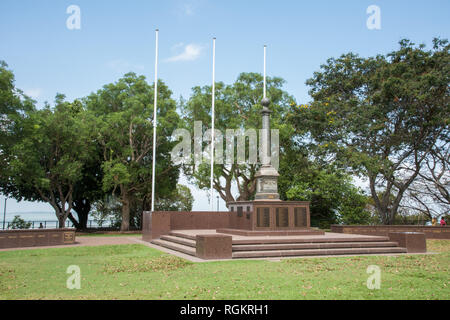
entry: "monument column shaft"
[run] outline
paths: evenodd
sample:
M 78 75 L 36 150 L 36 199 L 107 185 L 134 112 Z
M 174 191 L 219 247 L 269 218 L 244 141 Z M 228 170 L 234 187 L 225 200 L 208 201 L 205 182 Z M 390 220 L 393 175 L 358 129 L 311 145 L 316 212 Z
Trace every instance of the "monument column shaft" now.
M 266 165 L 270 163 L 271 150 L 270 141 L 271 137 L 270 126 L 270 111 L 263 110 L 262 115 L 262 141 L 263 155 L 264 159 L 263 164 L 267 164 Z
M 266 47 L 264 47 L 264 89 L 263 98 L 261 102 L 262 110 L 261 109 L 262 121 L 262 128 L 260 149 L 261 161 L 261 166 L 256 174 L 256 187 L 255 200 L 279 200 L 277 182 L 279 174 L 275 168 L 271 165 L 271 142 L 270 119 L 271 110 L 269 109 L 270 101 L 266 96 L 265 61 L 265 57 Z

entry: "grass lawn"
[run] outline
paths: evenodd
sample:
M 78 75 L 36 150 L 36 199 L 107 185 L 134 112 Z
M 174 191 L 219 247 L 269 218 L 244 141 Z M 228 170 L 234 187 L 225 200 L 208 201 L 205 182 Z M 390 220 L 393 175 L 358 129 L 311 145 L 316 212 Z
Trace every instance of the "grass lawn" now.
M 378 256 L 322 258 L 302 258 L 277 261 L 255 260 L 237 260 L 221 262 L 194 263 L 168 255 L 143 245 L 125 245 L 21 250 L 0 252 L 0 299 L 203 299 L 448 299 L 450 295 L 450 240 L 427 240 L 428 250 L 440 253 L 430 255 Z M 381 288 L 377 290 L 369 290 L 365 284 L 369 276 L 366 272 L 368 265 L 378 265 L 381 269 Z M 69 276 L 66 271 L 69 265 L 78 265 L 81 270 L 81 289 L 66 289 L 66 281 Z

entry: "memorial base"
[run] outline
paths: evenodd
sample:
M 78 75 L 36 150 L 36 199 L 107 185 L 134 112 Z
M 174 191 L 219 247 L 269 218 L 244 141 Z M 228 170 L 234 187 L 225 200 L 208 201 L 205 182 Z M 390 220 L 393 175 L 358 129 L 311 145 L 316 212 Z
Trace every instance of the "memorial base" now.
M 303 201 L 260 200 L 252 201 L 240 201 L 226 203 L 230 213 L 230 222 L 229 229 L 247 230 L 254 231 L 282 231 L 286 232 L 305 231 L 310 228 L 310 215 L 309 202 Z

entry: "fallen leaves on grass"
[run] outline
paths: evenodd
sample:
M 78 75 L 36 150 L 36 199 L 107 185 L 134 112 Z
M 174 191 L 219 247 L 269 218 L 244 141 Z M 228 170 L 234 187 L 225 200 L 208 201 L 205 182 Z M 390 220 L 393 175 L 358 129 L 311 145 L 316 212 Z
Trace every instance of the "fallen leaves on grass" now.
M 446 252 L 450 251 L 450 240 L 443 240 L 431 239 L 427 239 L 427 250 L 430 252 Z
M 172 256 L 162 256 L 160 257 L 150 258 L 146 259 L 141 257 L 139 258 L 125 259 L 111 262 L 105 265 L 103 269 L 103 273 L 113 274 L 122 272 L 129 273 L 145 272 L 166 271 L 172 271 L 183 268 L 192 263 L 185 260 Z

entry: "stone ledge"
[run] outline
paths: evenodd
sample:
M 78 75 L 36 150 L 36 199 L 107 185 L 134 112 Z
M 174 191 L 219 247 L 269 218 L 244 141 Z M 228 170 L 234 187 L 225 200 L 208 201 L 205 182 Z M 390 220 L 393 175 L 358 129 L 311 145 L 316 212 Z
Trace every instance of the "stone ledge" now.
M 205 235 L 196 235 L 196 257 L 207 260 L 216 259 L 232 259 L 232 236 L 217 234 L 209 234 Z
M 450 239 L 450 226 L 430 226 L 408 225 L 331 225 L 331 232 L 339 233 L 352 234 L 370 235 L 377 236 L 387 236 L 391 232 L 415 232 L 424 233 L 427 239 Z
M 389 235 L 390 240 L 398 243 L 399 246 L 406 248 L 408 253 L 427 253 L 426 244 L 426 239 L 424 233 L 416 232 L 390 232 Z

